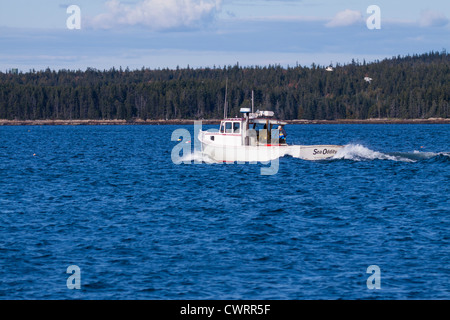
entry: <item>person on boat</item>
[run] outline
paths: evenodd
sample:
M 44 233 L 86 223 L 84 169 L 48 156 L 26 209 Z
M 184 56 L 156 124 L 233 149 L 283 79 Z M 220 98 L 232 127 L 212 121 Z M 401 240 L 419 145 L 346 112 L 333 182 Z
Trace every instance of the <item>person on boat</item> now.
M 279 142 L 281 143 L 285 143 L 286 141 L 286 135 L 287 135 L 283 127 L 282 126 L 278 126 L 279 136 Z

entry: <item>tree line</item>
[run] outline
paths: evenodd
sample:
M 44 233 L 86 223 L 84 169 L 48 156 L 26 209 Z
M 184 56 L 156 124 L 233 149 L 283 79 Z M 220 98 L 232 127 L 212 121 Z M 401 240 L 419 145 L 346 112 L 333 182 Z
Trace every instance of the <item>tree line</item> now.
M 416 119 L 435 117 L 450 118 L 450 55 L 444 50 L 439 52 L 394 57 L 369 63 L 352 60 L 349 64 L 333 66 L 333 70 L 321 65 L 282 67 L 278 65 L 241 67 L 237 64 L 233 66 L 205 68 L 147 69 L 133 70 L 118 68 L 102 71 L 90 68 L 84 71 L 60 70 L 31 71 L 24 73 L 0 72 L 0 119 L 32 120 L 51 119 L 71 120 L 90 119 L 97 120 L 130 119 L 222 119 L 226 86 L 227 86 L 228 116 L 239 115 L 239 108 L 251 106 L 251 92 L 254 91 L 254 109 L 273 110 L 278 117 L 287 120 L 298 119 L 321 120 L 347 119 L 390 118 Z

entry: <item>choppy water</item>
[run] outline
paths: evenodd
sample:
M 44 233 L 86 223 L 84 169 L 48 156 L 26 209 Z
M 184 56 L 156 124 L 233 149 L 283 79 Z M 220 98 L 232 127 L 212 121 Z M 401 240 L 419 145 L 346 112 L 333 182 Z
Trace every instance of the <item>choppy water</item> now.
M 180 142 L 171 142 L 171 133 L 180 126 L 0 127 L 0 299 L 450 299 L 450 217 L 450 127 L 445 125 L 309 125 L 287 127 L 289 144 L 343 144 L 347 146 L 330 161 L 310 162 L 290 157 L 280 158 L 278 174 L 262 176 L 259 171 L 265 165 L 213 164 L 172 164 L 171 149 Z M 80 290 L 68 290 L 66 268 L 75 264 L 81 268 Z M 370 264 L 380 267 L 381 289 L 368 290 L 366 283 Z M 206 160 L 194 152 L 184 159 Z

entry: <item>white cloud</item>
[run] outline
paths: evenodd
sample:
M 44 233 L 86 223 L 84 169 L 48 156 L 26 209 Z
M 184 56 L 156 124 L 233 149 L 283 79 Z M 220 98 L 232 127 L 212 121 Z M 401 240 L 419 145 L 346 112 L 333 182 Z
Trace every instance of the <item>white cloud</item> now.
M 425 27 L 441 27 L 446 25 L 449 23 L 449 19 L 442 13 L 436 11 L 426 10 L 421 12 L 421 15 L 419 21 L 420 26 Z
M 321 22 L 328 21 L 328 19 L 322 18 L 320 17 L 306 16 L 284 15 L 272 15 L 268 16 L 257 16 L 235 17 L 230 18 L 237 21 L 260 22 Z
M 187 27 L 191 28 L 199 26 L 206 21 L 210 21 L 220 9 L 222 0 L 142 0 L 134 4 L 123 2 L 116 0 L 110 0 L 105 3 L 106 8 L 106 12 L 98 15 L 91 19 L 88 24 L 95 28 L 103 28 L 108 29 L 116 27 L 142 25 L 154 30 L 163 30 Z
M 361 12 L 348 9 L 345 10 L 337 13 L 333 19 L 326 24 L 327 27 L 341 27 L 348 26 L 352 25 L 356 23 L 363 22 L 363 17 Z

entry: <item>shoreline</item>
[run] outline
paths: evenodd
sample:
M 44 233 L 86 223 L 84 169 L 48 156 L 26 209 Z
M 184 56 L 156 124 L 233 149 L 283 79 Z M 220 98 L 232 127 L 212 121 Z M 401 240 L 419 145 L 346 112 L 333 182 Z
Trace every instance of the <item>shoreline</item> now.
M 0 126 L 24 126 L 65 125 L 70 125 L 74 126 L 81 125 L 193 125 L 195 121 L 202 121 L 202 124 L 209 125 L 219 125 L 221 120 L 216 119 L 202 120 L 148 120 L 137 119 L 131 120 L 12 120 L 0 119 Z M 304 125 L 311 124 L 450 124 L 450 118 L 429 118 L 427 119 L 348 119 L 326 120 L 305 120 L 301 119 L 293 120 L 283 120 L 288 124 L 300 124 Z

